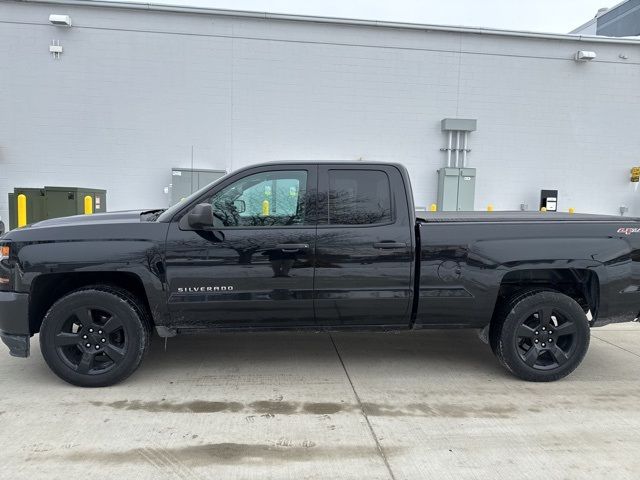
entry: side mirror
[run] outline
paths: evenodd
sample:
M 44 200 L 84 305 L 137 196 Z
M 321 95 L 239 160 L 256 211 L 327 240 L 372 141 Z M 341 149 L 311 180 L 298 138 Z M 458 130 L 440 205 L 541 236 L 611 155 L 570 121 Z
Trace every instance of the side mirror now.
M 244 200 L 235 200 L 233 203 L 234 207 L 235 207 L 238 213 L 244 213 L 246 210 L 246 204 Z
M 188 225 L 195 230 L 199 230 L 214 227 L 214 219 L 213 210 L 211 204 L 203 203 L 195 206 L 192 211 L 188 213 L 187 217 L 188 221 Z

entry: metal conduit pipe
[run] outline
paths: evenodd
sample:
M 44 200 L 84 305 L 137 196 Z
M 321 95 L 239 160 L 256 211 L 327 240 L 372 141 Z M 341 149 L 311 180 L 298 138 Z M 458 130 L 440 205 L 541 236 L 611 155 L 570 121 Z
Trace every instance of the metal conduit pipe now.
M 464 145 L 463 154 L 462 167 L 466 169 L 467 163 L 468 141 L 468 133 L 466 130 L 464 133 Z

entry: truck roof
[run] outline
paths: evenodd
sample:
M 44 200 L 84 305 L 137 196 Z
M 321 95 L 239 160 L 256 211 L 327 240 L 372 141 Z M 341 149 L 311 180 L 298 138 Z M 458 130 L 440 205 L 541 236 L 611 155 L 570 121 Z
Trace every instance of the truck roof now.
M 475 211 L 471 212 L 418 212 L 418 220 L 427 223 L 468 222 L 530 222 L 551 221 L 596 222 L 621 223 L 638 222 L 640 219 L 635 217 L 625 217 L 621 216 L 578 213 L 572 214 L 566 212 L 508 211 Z
M 325 165 L 354 166 L 393 166 L 405 169 L 406 167 L 401 163 L 397 162 L 383 161 L 361 160 L 307 160 L 304 159 L 300 160 L 276 160 L 252 164 L 241 168 L 246 169 L 257 167 L 269 166 L 290 165 L 292 164 Z

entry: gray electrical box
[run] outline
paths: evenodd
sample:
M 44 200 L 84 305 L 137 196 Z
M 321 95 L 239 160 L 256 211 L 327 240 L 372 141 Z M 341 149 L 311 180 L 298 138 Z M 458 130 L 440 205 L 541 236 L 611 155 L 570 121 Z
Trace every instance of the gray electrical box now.
M 441 127 L 442 131 L 454 131 L 469 132 L 477 130 L 477 120 L 475 119 L 446 118 L 441 121 Z
M 171 193 L 170 204 L 174 205 L 194 192 L 220 178 L 227 173 L 221 170 L 185 169 L 177 168 L 173 168 L 172 172 Z
M 439 211 L 474 211 L 474 206 L 476 172 L 476 168 L 452 168 L 446 167 L 438 170 L 438 195 L 437 199 Z
M 438 170 L 438 189 L 437 206 L 439 211 L 457 211 L 458 194 L 459 172 L 459 168 L 442 168 Z

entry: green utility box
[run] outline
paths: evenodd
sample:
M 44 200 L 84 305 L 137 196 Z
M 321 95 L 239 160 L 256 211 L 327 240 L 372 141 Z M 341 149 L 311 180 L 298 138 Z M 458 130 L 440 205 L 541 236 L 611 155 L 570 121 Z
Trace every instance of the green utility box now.
M 473 211 L 474 207 L 476 168 L 451 168 L 447 167 L 438 170 L 438 195 L 437 199 L 439 211 Z
M 44 189 L 36 188 L 14 188 L 14 192 L 8 194 L 9 216 L 9 228 L 13 229 L 17 227 L 17 199 L 18 195 L 23 194 L 26 196 L 27 218 L 27 223 L 32 223 L 46 218 L 46 210 L 44 200 Z
M 46 186 L 42 188 L 14 188 L 13 193 L 9 193 L 9 222 L 11 230 L 17 227 L 17 203 L 18 195 L 22 194 L 26 195 L 27 219 L 28 224 L 43 220 L 81 214 L 85 214 L 84 198 L 89 195 L 92 199 L 92 205 L 93 213 L 99 213 L 106 212 L 106 190 L 75 187 L 64 187 Z

